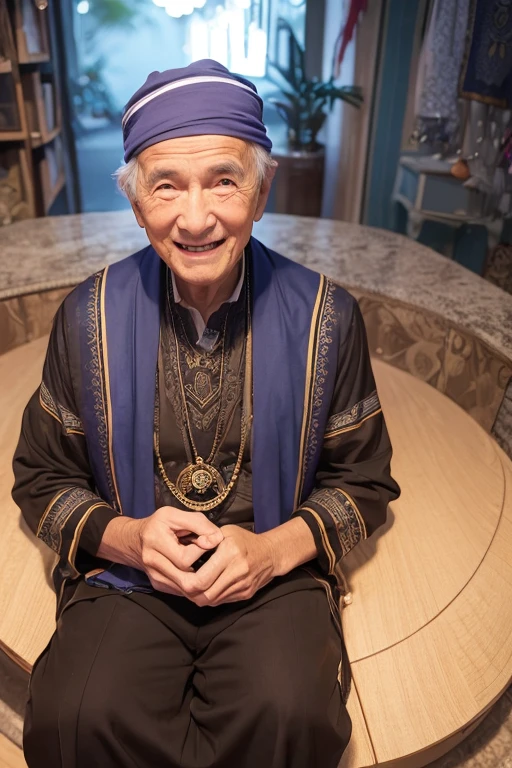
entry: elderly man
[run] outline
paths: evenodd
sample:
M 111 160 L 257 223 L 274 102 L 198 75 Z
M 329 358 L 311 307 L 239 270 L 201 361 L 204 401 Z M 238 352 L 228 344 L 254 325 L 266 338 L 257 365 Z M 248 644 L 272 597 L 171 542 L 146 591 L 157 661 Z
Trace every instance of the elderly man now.
M 117 175 L 150 246 L 89 278 L 69 295 L 56 315 L 40 387 L 27 406 L 15 460 L 14 497 L 33 531 L 60 556 L 54 573 L 58 619 L 56 633 L 34 667 L 23 742 L 29 767 L 335 768 L 349 740 L 352 726 L 345 707 L 350 672 L 342 644 L 337 576 L 341 558 L 385 521 L 387 503 L 400 492 L 390 475 L 391 448 L 372 375 L 362 319 L 354 298 L 331 281 L 269 250 L 251 236 L 252 223 L 263 215 L 275 167 L 262 118 L 262 103 L 253 84 L 208 59 L 185 68 L 152 74 L 127 105 L 123 122 L 126 164 Z

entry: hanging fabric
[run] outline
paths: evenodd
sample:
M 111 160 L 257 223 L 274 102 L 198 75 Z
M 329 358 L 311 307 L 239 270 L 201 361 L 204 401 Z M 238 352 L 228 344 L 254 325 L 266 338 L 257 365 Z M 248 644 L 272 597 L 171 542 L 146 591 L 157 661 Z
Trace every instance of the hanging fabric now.
M 356 25 L 362 13 L 367 11 L 368 0 L 351 0 L 350 6 L 346 21 L 340 32 L 335 45 L 335 52 L 337 49 L 337 54 L 335 54 L 335 65 L 333 69 L 333 73 L 335 78 L 339 77 L 341 67 L 347 47 L 352 39 Z
M 472 0 L 469 30 L 461 78 L 461 97 L 504 108 L 512 108 L 512 6 L 509 0 Z
M 458 87 L 469 15 L 470 0 L 435 0 L 427 31 L 421 51 L 416 89 L 416 113 L 418 120 L 418 128 L 420 135 L 426 135 L 429 143 L 441 142 L 448 144 L 455 142 L 459 128 Z

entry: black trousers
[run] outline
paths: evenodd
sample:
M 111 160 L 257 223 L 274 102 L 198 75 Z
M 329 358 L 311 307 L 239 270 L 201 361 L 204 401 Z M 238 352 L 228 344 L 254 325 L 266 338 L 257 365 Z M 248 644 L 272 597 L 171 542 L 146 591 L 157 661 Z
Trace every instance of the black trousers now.
M 32 676 L 25 723 L 24 748 L 28 768 L 303 768 L 336 768 L 351 735 L 351 722 L 342 700 L 337 679 L 341 641 L 330 615 L 326 596 L 321 586 L 311 576 L 273 581 L 251 600 L 215 608 L 199 608 L 183 598 L 106 592 L 84 585 L 63 612 L 49 646 L 36 663 Z

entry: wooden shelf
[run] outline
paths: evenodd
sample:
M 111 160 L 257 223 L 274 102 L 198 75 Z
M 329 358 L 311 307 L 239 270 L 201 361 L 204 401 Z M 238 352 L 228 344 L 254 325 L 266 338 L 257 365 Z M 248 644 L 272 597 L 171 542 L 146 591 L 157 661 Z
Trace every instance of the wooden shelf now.
M 31 143 L 33 148 L 37 148 L 45 145 L 53 141 L 56 137 L 60 135 L 61 130 L 61 126 L 56 126 L 53 130 L 46 134 L 43 134 L 39 132 L 31 132 Z
M 35 215 L 35 203 L 33 191 L 31 160 L 31 153 L 26 150 L 23 141 L 16 144 L 0 144 L 0 164 L 7 174 L 3 181 L 10 189 L 8 197 L 11 203 L 12 216 L 21 215 L 22 218 Z
M 60 174 L 54 187 L 45 201 L 45 214 L 47 214 L 59 194 L 63 188 L 65 184 L 65 176 L 63 170 Z
M 40 54 L 25 54 L 22 60 L 20 57 L 19 64 L 22 65 L 27 65 L 32 64 L 49 62 L 51 57 L 47 54 L 42 53 Z
M 21 130 L 15 131 L 0 131 L 0 143 L 5 142 L 22 141 L 27 139 L 27 133 Z
M 50 62 L 50 54 L 47 15 L 47 10 L 38 10 L 31 0 L 15 0 L 15 30 L 19 64 L 29 64 Z
M 0 147 L 1 165 L 7 170 L 11 180 L 0 180 L 0 187 L 8 187 L 9 213 L 13 219 L 46 215 L 66 183 L 63 160 L 62 129 L 62 112 L 60 103 L 58 74 L 51 58 L 49 10 L 38 10 L 33 0 L 0 0 L 0 76 L 2 80 L 2 127 L 0 131 Z M 49 61 L 50 66 L 37 66 Z

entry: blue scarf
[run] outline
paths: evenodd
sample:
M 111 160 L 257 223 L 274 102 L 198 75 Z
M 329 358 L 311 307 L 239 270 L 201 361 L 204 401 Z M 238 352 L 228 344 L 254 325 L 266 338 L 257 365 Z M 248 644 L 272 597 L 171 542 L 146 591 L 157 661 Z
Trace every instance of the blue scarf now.
M 270 530 L 288 520 L 299 503 L 310 494 L 313 486 L 334 384 L 338 350 L 339 308 L 334 309 L 332 284 L 322 276 L 270 250 L 251 237 L 253 360 L 253 398 L 252 465 L 255 532 Z M 155 382 L 159 341 L 161 260 L 150 246 L 89 278 L 68 298 L 68 309 L 78 318 L 82 379 L 81 412 L 92 470 L 98 494 L 122 514 L 140 519 L 155 512 L 153 445 Z M 116 563 L 103 573 L 88 578 L 89 583 L 127 590 L 152 590 L 145 573 Z

